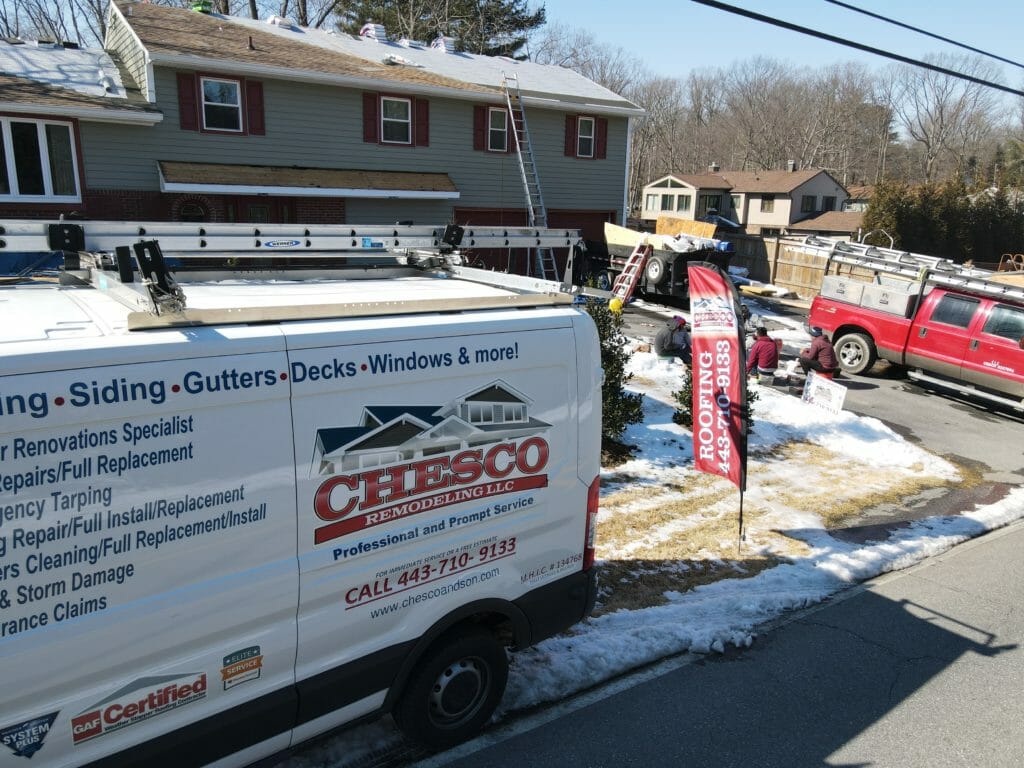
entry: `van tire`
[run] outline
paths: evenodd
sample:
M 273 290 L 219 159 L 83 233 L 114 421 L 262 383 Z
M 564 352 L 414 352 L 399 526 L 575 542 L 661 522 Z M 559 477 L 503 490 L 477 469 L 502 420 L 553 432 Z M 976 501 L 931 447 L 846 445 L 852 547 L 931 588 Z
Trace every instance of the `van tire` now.
M 462 625 L 438 640 L 417 664 L 392 714 L 399 727 L 409 739 L 435 749 L 447 748 L 472 736 L 489 721 L 503 695 L 508 675 L 508 662 L 505 649 L 492 634 L 479 627 Z
M 867 335 L 860 333 L 847 333 L 835 341 L 834 348 L 838 362 L 843 371 L 852 374 L 860 374 L 869 370 L 875 363 L 877 359 L 877 353 L 874 343 Z

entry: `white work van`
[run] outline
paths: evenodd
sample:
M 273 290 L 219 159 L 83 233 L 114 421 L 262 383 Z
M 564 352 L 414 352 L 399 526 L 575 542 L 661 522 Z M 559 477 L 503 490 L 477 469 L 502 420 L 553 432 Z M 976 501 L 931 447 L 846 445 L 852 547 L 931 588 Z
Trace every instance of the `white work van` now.
M 486 724 L 500 700 L 507 677 L 506 648 L 522 648 L 573 625 L 591 610 L 596 588 L 592 566 L 600 444 L 600 355 L 595 325 L 558 284 L 460 268 L 457 256 L 363 255 L 327 272 L 188 272 L 163 269 L 160 249 L 148 241 L 129 252 L 77 254 L 59 283 L 29 280 L 0 290 L 0 765 L 80 766 L 245 764 L 346 723 L 390 712 L 409 737 L 438 748 L 461 740 Z

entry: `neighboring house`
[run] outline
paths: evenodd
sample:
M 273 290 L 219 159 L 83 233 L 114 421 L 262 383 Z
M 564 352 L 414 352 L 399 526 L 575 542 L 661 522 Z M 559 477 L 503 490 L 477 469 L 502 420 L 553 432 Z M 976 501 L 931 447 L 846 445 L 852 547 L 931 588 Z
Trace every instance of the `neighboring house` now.
M 517 75 L 550 225 L 585 228 L 598 238 L 604 221 L 624 220 L 629 120 L 644 113 L 637 106 L 566 68 L 454 52 L 444 38 L 433 47 L 407 41 L 389 42 L 380 26 L 368 25 L 362 38 L 299 27 L 277 16 L 266 22 L 196 12 L 142 2 L 111 3 L 103 52 L 0 41 L 0 114 L 5 151 L 0 166 L 0 217 L 52 217 L 73 212 L 93 219 L 329 223 L 414 223 L 525 224 L 526 199 L 502 86 L 503 75 Z
M 705 175 L 670 174 L 655 180 L 644 187 L 641 220 L 655 221 L 659 215 L 669 212 L 684 218 L 700 219 L 713 209 L 718 214 L 739 224 L 747 234 L 765 236 L 783 234 L 792 224 L 825 212 L 840 211 L 847 196 L 846 189 L 827 172 L 819 169 L 768 171 L 723 171 L 713 165 Z

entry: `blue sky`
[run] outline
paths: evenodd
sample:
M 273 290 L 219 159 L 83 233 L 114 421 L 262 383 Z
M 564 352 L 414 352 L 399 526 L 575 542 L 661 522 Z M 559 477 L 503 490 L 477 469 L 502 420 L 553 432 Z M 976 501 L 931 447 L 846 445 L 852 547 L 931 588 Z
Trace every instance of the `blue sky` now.
M 659 76 L 684 77 L 693 69 L 722 66 L 763 54 L 799 66 L 814 66 L 856 60 L 876 69 L 889 65 L 890 60 L 732 14 L 687 0 L 545 0 L 548 20 L 585 29 L 601 42 L 634 50 L 650 71 Z M 982 5 L 956 0 L 843 0 L 848 4 L 896 20 L 1024 64 L 1024 3 L 1020 0 L 992 0 Z M 821 0 L 719 0 L 724 3 L 914 58 L 940 52 L 969 53 L 962 49 Z M 1024 87 L 1024 69 L 990 59 L 1001 68 L 1005 84 L 1018 88 Z

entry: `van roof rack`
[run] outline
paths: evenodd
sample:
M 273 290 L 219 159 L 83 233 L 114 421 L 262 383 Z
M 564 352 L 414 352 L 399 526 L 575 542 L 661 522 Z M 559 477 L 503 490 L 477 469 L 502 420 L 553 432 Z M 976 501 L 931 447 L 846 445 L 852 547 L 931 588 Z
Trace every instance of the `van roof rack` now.
M 137 223 L 90 221 L 28 222 L 0 222 L 0 251 L 63 251 L 65 266 L 60 280 L 65 284 L 89 284 L 132 310 L 128 318 L 129 331 L 149 328 L 361 316 L 571 304 L 584 289 L 570 285 L 572 253 L 582 238 L 577 230 L 526 227 L 394 226 Z M 197 308 L 188 306 L 188 287 L 226 280 L 299 281 L 378 280 L 411 276 L 468 281 L 501 289 L 480 295 L 440 298 L 421 297 L 381 301 L 345 301 L 250 307 Z M 568 248 L 570 253 L 564 282 L 466 267 L 462 248 L 483 249 Z

